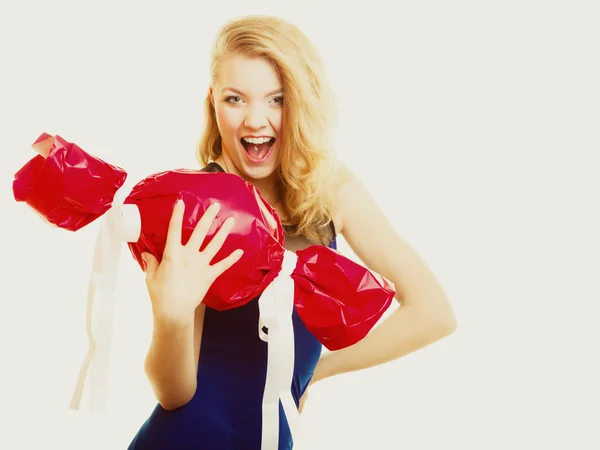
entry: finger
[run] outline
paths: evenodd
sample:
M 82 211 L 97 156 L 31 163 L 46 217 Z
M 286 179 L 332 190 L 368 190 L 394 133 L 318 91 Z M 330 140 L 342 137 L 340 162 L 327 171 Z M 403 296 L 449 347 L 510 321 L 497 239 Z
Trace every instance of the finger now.
M 159 265 L 158 260 L 150 253 L 147 252 L 142 254 L 142 257 L 145 264 L 145 269 L 146 279 L 151 279 L 154 275 Z
M 54 143 L 56 138 L 55 136 L 51 136 L 44 132 L 40 137 L 32 146 L 33 149 L 45 158 L 47 158 Z
M 239 260 L 243 254 L 243 250 L 239 249 L 230 254 L 229 256 L 211 266 L 214 274 L 215 279 L 228 269 L 234 264 L 239 261 Z
M 182 199 L 179 199 L 174 206 L 168 228 L 164 253 L 166 256 L 181 245 L 182 227 L 183 217 L 185 209 L 185 205 Z
M 299 413 L 302 413 L 304 406 L 304 405 L 306 401 L 306 397 L 307 393 L 305 393 L 302 397 L 299 404 L 299 410 L 298 408 Z
M 196 225 L 186 245 L 187 246 L 196 250 L 199 250 L 207 235 L 214 220 L 220 209 L 220 203 L 212 203 L 209 207 L 204 213 Z
M 233 217 L 229 217 L 222 225 L 217 233 L 213 237 L 206 247 L 203 252 L 211 261 L 217 253 L 218 253 L 232 229 L 234 225 L 235 221 Z

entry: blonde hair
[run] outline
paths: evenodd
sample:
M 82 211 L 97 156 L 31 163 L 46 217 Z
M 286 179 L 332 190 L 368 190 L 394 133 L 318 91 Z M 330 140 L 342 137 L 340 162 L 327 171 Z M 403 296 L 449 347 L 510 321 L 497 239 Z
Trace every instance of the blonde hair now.
M 296 26 L 278 18 L 267 16 L 248 16 L 226 23 L 221 29 L 213 46 L 210 64 L 211 83 L 217 78 L 219 62 L 222 58 L 235 53 L 251 58 L 264 58 L 272 64 L 280 75 L 283 86 L 283 128 L 280 143 L 280 164 L 278 168 L 279 192 L 287 216 L 289 234 L 303 236 L 311 242 L 327 244 L 332 238 L 329 225 L 333 203 L 332 186 L 336 164 L 333 149 L 333 130 L 337 117 L 333 94 L 327 83 L 321 59 L 312 43 Z M 221 138 L 209 93 L 205 100 L 205 128 L 197 149 L 199 162 L 205 165 L 219 157 L 221 153 Z

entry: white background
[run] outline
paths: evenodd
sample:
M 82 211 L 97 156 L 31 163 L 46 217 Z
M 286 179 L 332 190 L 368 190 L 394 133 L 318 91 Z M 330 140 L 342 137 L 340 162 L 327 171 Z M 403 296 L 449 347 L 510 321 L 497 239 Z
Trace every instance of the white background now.
M 0 84 L 2 255 L 0 317 L 0 448 L 124 449 L 155 404 L 142 368 L 150 331 L 150 311 L 141 273 L 125 250 L 121 263 L 113 369 L 113 397 L 107 418 L 68 411 L 68 401 L 86 348 L 84 305 L 96 224 L 76 233 L 47 228 L 25 204 L 17 204 L 12 197 L 12 176 L 33 154 L 30 145 L 42 131 L 59 135 L 140 178 L 152 172 L 178 167 L 196 167 L 194 152 L 202 127 L 202 105 L 207 85 L 209 47 L 224 20 L 249 13 L 277 14 L 298 24 L 320 48 L 342 113 L 337 140 L 338 154 L 365 183 L 401 235 L 416 248 L 442 282 L 454 306 L 459 324 L 458 333 L 428 348 L 378 368 L 330 379 L 312 388 L 303 418 L 308 433 L 301 449 L 599 449 L 600 398 L 598 361 L 598 317 L 600 253 L 598 198 L 600 91 L 598 12 L 592 1 L 522 1 L 484 2 L 464 1 L 366 2 L 354 7 L 313 2 L 198 2 L 41 2 L 13 2 L 0 10 L 1 80 Z M 342 240 L 341 251 L 354 257 Z

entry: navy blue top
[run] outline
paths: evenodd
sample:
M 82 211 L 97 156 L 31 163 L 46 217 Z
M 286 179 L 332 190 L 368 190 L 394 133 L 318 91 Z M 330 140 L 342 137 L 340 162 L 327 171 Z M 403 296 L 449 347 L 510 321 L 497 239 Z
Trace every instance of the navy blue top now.
M 262 422 L 262 399 L 266 378 L 267 356 L 267 344 L 258 337 L 258 297 L 243 306 L 222 312 L 206 307 L 197 376 L 197 391 L 189 403 L 173 411 L 164 410 L 158 403 L 151 415 L 143 424 L 130 444 L 127 450 L 260 450 Z M 295 359 L 292 386 L 292 395 L 297 405 L 311 379 L 322 349 L 321 343 L 308 331 L 294 309 L 293 320 L 295 343 Z M 280 403 L 280 421 L 279 450 L 292 449 L 293 443 L 283 410 Z M 329 247 L 336 248 L 335 236 Z

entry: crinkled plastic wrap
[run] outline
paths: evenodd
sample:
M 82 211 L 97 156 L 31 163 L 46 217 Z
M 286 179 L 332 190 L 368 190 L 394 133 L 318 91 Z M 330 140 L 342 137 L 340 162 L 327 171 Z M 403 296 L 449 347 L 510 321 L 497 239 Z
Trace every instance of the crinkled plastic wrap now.
M 124 200 L 124 204 L 136 204 L 141 216 L 141 232 L 137 241 L 128 244 L 133 256 L 143 268 L 141 253 L 149 251 L 160 260 L 164 249 L 168 225 L 175 202 L 182 197 L 186 205 L 183 228 L 183 243 L 187 241 L 196 223 L 212 202 L 218 201 L 222 205 L 207 238 L 207 243 L 228 217 L 235 216 L 235 225 L 215 260 L 220 260 L 239 247 L 245 250 L 242 258 L 214 282 L 204 300 L 206 306 L 219 310 L 241 306 L 258 296 L 280 271 L 285 249 L 283 230 L 275 210 L 264 200 L 253 186 L 236 175 L 179 169 L 152 174 L 136 184 Z M 308 329 L 330 350 L 337 350 L 356 343 L 369 332 L 389 306 L 395 293 L 391 282 L 327 247 L 315 245 L 297 252 L 298 262 L 292 276 L 296 283 L 294 306 Z M 57 136 L 47 158 L 37 155 L 16 173 L 13 188 L 15 199 L 28 204 L 50 222 L 65 229 L 75 231 L 99 217 L 109 209 L 114 195 L 125 181 L 126 172 L 87 153 L 76 145 Z M 43 133 L 36 142 L 51 136 Z
M 56 139 L 47 158 L 38 154 L 14 175 L 13 190 L 16 201 L 27 203 L 50 223 L 56 226 L 73 231 L 77 230 L 88 224 L 106 212 L 110 207 L 115 193 L 124 183 L 127 175 L 125 171 L 88 154 L 75 144 L 63 140 L 59 135 Z M 52 137 L 44 132 L 34 143 L 32 147 Z
M 262 403 L 262 450 L 278 449 L 279 415 L 281 403 L 294 441 L 299 433 L 299 416 L 290 389 L 293 378 L 294 356 L 294 332 L 292 314 L 294 307 L 307 328 L 329 350 L 339 350 L 363 339 L 389 306 L 395 293 L 392 283 L 328 247 L 315 245 L 295 253 L 285 250 L 283 229 L 276 212 L 250 183 L 235 175 L 194 170 L 172 170 L 150 175 L 128 190 L 125 171 L 90 155 L 76 145 L 44 133 L 34 143 L 33 148 L 40 153 L 16 173 L 13 188 L 16 201 L 25 202 L 54 225 L 74 232 L 103 215 L 95 248 L 89 287 L 86 320 L 89 346 L 71 402 L 71 408 L 78 410 L 90 366 L 92 411 L 101 412 L 105 409 L 109 382 L 107 372 L 112 331 L 113 292 L 115 288 L 118 257 L 121 241 L 127 242 L 134 258 L 142 268 L 141 253 L 150 252 L 161 261 L 173 207 L 178 199 L 183 199 L 186 205 L 182 230 L 182 241 L 187 242 L 198 220 L 214 201 L 222 205 L 205 241 L 209 242 L 228 217 L 235 217 L 235 225 L 215 259 L 220 260 L 239 248 L 244 250 L 244 256 L 212 284 L 203 301 L 207 307 L 224 310 L 241 306 L 258 297 L 259 318 L 256 332 L 267 345 L 267 371 Z M 98 320 L 94 321 L 93 304 L 99 304 Z
M 284 249 L 280 243 L 283 238 L 283 230 L 278 220 L 266 221 L 266 215 L 275 218 L 277 214 L 259 195 L 251 185 L 236 175 L 221 173 L 212 173 L 193 170 L 173 170 L 149 176 L 134 187 L 124 204 L 135 204 L 139 209 L 142 223 L 140 239 L 129 246 L 134 257 L 143 268 L 141 253 L 148 251 L 161 260 L 164 249 L 168 225 L 175 202 L 181 197 L 186 204 L 182 232 L 182 241 L 187 242 L 197 222 L 213 202 L 220 202 L 221 208 L 208 233 L 207 238 L 201 249 L 209 242 L 227 218 L 231 216 L 235 217 L 235 225 L 214 261 L 219 261 L 240 247 L 245 251 L 242 258 L 212 284 L 203 301 L 207 306 L 221 311 L 243 305 L 259 295 L 276 276 L 282 263 Z
M 298 261 L 296 268 L 291 276 L 295 282 L 295 294 L 294 305 L 298 314 L 307 327 L 328 350 L 338 350 L 356 343 L 366 336 L 389 306 L 395 294 L 393 283 L 327 247 L 313 246 L 306 249 L 297 251 Z

